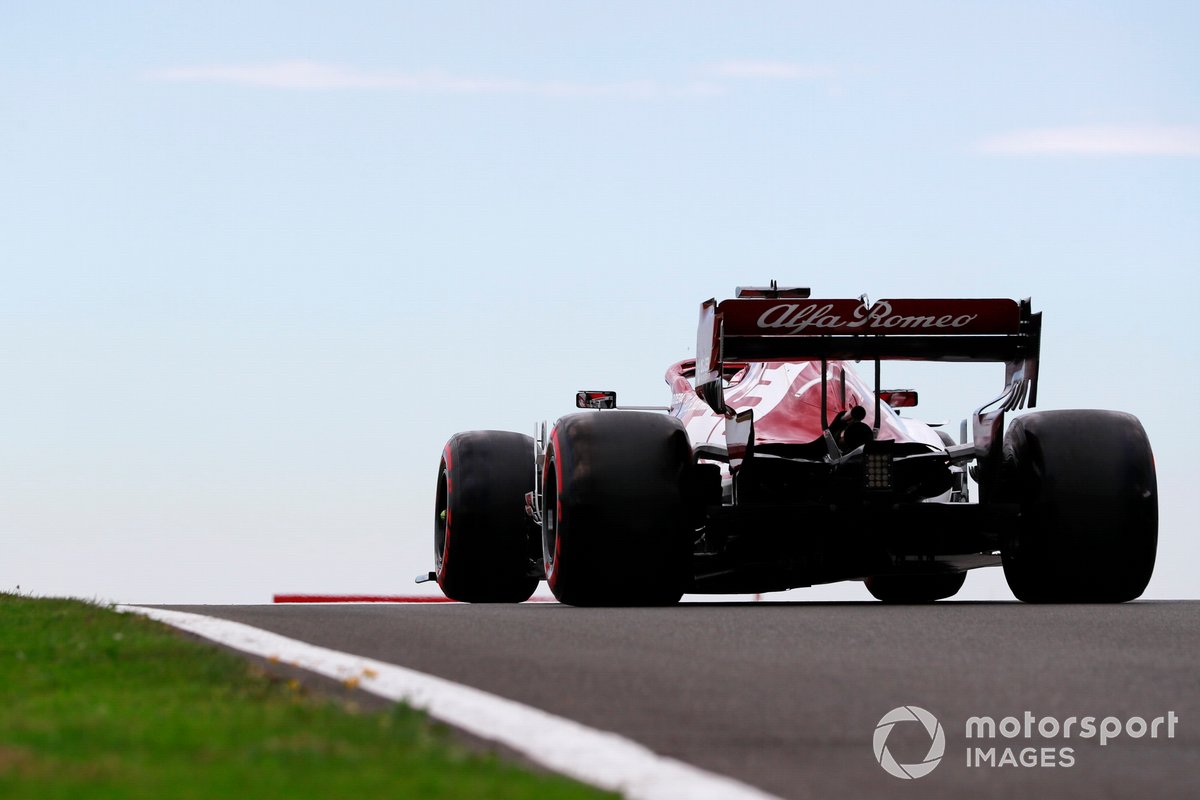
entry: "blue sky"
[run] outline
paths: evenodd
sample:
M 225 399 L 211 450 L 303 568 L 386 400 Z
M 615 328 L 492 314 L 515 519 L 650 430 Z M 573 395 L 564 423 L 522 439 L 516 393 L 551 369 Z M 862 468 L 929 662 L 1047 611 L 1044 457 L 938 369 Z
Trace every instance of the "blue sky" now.
M 1200 388 L 1193 304 L 1200 261 L 1200 9 L 1187 2 L 674 3 L 11 3 L 0 28 L 0 333 L 6 395 L 0 502 L 0 587 L 128 601 L 255 602 L 277 591 L 409 592 L 411 576 L 429 566 L 433 481 L 442 442 L 457 429 L 522 429 L 568 411 L 576 388 L 615 388 L 626 401 L 665 402 L 664 368 L 692 352 L 699 301 L 773 278 L 828 296 L 1030 296 L 1045 315 L 1041 407 L 1119 407 L 1141 417 L 1155 446 L 1162 490 L 1162 545 L 1150 596 L 1195 596 L 1196 527 L 1187 498 L 1200 478 L 1190 409 Z M 1001 368 L 900 366 L 885 374 L 922 391 L 921 416 L 956 422 L 1000 389 Z M 965 596 L 1008 597 L 998 570 L 970 576 Z M 798 597 L 862 597 L 859 587 L 814 590 Z

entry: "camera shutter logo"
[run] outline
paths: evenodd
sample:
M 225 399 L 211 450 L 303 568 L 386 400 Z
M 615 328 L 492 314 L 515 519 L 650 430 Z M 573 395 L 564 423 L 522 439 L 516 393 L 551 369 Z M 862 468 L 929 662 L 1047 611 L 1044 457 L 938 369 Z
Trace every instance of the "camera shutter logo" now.
M 874 732 L 873 747 L 876 759 L 882 768 L 890 774 L 900 779 L 916 779 L 929 774 L 940 763 L 945 751 L 945 735 L 942 727 L 936 717 L 925 709 L 915 706 L 903 706 L 891 710 L 881 718 Z M 931 745 L 923 761 L 912 764 L 899 764 L 887 749 L 886 742 L 893 727 L 898 723 L 916 722 L 921 724 L 930 736 Z

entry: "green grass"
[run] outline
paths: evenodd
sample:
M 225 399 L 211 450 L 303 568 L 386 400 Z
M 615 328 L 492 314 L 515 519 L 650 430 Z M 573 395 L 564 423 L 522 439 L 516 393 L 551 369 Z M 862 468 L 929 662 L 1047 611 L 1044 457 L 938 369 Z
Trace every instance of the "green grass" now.
M 612 797 L 557 776 L 533 772 L 461 745 L 450 732 L 404 706 L 366 714 L 349 703 L 308 691 L 298 682 L 274 677 L 232 653 L 188 639 L 155 622 L 79 601 L 36 599 L 0 593 L 0 799 L 105 798 L 256 798 L 381 800 L 385 798 L 514 798 L 545 800 Z

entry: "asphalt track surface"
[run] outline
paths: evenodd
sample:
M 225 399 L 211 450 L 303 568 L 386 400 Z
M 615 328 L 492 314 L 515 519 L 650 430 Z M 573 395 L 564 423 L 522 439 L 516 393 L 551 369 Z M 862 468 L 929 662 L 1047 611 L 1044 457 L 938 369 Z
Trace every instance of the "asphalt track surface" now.
M 1140 602 L 1122 605 L 1037 606 L 1012 603 L 939 603 L 932 606 L 885 606 L 875 603 L 811 603 L 686 604 L 664 609 L 583 609 L 551 604 L 500 606 L 447 604 L 170 607 L 234 620 L 312 643 L 414 668 L 624 735 L 658 752 L 730 776 L 786 798 L 875 797 L 1083 797 L 1200 798 L 1200 602 Z M 1175 712 L 1174 738 L 1120 735 L 1102 747 L 1097 738 L 1026 737 L 967 740 L 965 722 L 971 716 L 1023 717 L 1027 710 L 1036 718 L 1080 716 L 1152 719 Z M 905 705 L 918 705 L 938 717 L 947 737 L 944 759 L 929 775 L 915 780 L 893 778 L 878 765 L 871 742 L 884 713 Z M 1005 749 L 1052 748 L 1072 747 L 1073 766 L 966 766 L 968 747 Z M 900 723 L 885 742 L 899 763 L 920 762 L 931 740 L 918 723 Z

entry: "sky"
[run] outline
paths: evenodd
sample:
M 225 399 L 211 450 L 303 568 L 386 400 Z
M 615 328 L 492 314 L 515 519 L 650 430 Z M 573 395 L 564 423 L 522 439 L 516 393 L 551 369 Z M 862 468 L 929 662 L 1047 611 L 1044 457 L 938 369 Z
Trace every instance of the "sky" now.
M 1197 597 L 1200 545 L 1190 494 L 1198 484 L 1196 295 L 1200 250 L 1200 6 L 1190 2 L 505 2 L 13 2 L 0 23 L 0 336 L 4 397 L 0 441 L 0 590 L 131 602 L 254 603 L 280 592 L 413 594 L 412 576 L 431 568 L 434 487 L 441 446 L 457 430 L 522 430 L 572 411 L 577 388 L 615 389 L 624 403 L 666 403 L 665 367 L 693 353 L 699 303 L 775 279 L 827 297 L 1029 297 L 1044 314 L 1040 408 L 1117 408 L 1139 416 L 1155 448 L 1161 497 L 1160 560 L 1146 597 Z M 953 425 L 1001 391 L 1002 366 L 885 365 L 884 382 L 922 392 L 916 416 Z M 972 572 L 960 597 L 1011 600 L 999 569 Z M 866 599 L 861 583 L 792 591 L 787 599 Z

